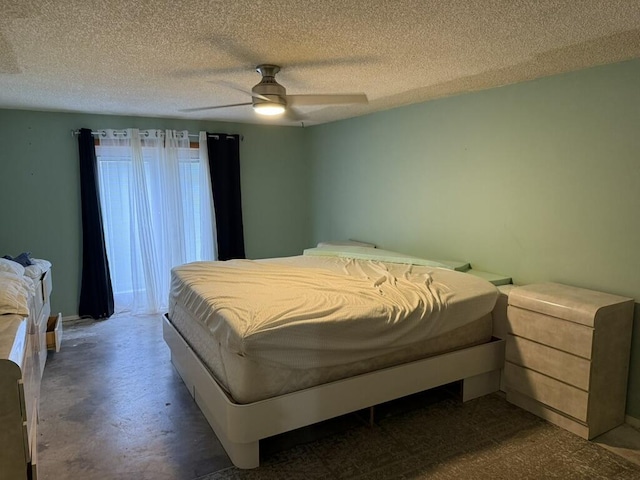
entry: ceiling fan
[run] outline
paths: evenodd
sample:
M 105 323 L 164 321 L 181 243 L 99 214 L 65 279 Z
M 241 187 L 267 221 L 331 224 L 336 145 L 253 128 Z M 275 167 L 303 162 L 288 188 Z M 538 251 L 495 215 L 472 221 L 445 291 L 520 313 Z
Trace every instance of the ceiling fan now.
M 280 66 L 268 64 L 261 64 L 256 67 L 256 71 L 262 75 L 261 81 L 252 88 L 251 92 L 244 92 L 252 97 L 252 102 L 185 109 L 180 111 L 191 112 L 213 109 L 226 108 L 251 105 L 256 113 L 263 115 L 277 115 L 285 113 L 294 120 L 298 120 L 303 117 L 293 108 L 300 106 L 334 105 L 343 104 L 367 104 L 368 100 L 365 94 L 325 94 L 287 95 L 285 87 L 280 84 L 275 80 L 275 76 L 280 70 Z

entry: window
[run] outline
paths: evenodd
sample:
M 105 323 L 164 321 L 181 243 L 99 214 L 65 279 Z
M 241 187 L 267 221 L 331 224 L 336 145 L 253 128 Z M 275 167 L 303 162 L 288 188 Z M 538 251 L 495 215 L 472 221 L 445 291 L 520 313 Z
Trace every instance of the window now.
M 102 215 L 116 311 L 131 311 L 135 313 L 158 313 L 166 310 L 170 279 L 170 269 L 179 264 L 200 260 L 214 260 L 213 214 L 209 176 L 205 149 L 190 143 L 186 132 L 179 132 L 183 138 L 173 138 L 165 142 L 165 135 L 173 136 L 171 132 L 146 131 L 151 133 L 143 137 L 142 132 L 131 131 L 130 135 L 108 130 L 96 146 Z

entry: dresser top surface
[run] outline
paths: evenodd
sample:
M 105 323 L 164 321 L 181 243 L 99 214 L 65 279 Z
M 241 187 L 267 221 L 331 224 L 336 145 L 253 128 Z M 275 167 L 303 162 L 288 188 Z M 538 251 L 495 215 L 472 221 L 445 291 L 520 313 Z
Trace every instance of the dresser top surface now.
M 510 291 L 508 301 L 509 305 L 576 322 L 589 326 L 593 326 L 600 315 L 604 315 L 608 312 L 622 308 L 627 309 L 632 313 L 634 303 L 633 299 L 596 291 L 555 283 L 542 283 L 540 284 L 533 284 L 515 288 Z

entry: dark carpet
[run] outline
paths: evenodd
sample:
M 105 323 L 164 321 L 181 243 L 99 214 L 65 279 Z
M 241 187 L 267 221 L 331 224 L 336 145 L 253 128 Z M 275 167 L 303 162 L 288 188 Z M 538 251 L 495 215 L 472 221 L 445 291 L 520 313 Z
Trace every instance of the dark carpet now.
M 544 421 L 510 404 L 498 393 L 463 404 L 443 391 L 434 391 L 377 407 L 375 425 L 369 425 L 366 412 L 337 419 L 261 442 L 262 465 L 256 470 L 242 470 L 232 467 L 201 477 L 197 480 L 238 480 L 347 479 L 351 480 L 396 479 L 589 479 L 640 479 L 640 467 L 594 444 Z

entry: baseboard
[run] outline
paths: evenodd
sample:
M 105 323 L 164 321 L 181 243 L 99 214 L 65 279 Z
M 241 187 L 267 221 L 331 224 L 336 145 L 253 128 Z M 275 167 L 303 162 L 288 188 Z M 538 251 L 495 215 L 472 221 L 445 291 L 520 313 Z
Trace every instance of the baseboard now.
M 80 318 L 78 315 L 71 315 L 69 316 L 63 316 L 62 318 L 62 322 L 65 323 L 76 321 L 81 319 Z
M 627 415 L 625 418 L 625 423 L 626 423 L 632 427 L 638 429 L 640 429 L 640 419 Z

